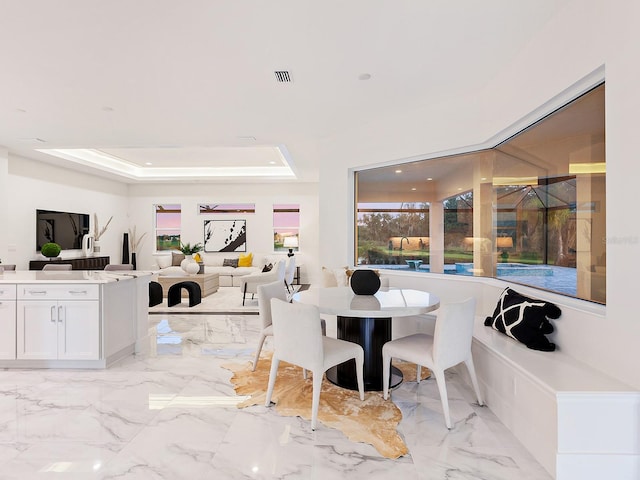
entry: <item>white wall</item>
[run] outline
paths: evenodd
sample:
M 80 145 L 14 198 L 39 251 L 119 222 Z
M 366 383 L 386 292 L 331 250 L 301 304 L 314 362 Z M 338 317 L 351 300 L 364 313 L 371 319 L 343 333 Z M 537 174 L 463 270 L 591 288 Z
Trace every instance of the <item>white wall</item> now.
M 121 261 L 122 235 L 126 230 L 128 205 L 126 185 L 77 172 L 58 168 L 53 165 L 15 156 L 9 155 L 7 172 L 0 171 L 0 200 L 2 200 L 3 236 L 0 245 L 0 257 L 4 263 L 15 263 L 18 269 L 29 269 L 29 260 L 45 258 L 36 250 L 36 209 L 46 209 L 90 214 L 93 229 L 93 213 L 97 214 L 100 224 L 104 225 L 110 216 L 114 217 L 106 232 L 101 239 L 102 255 L 109 255 L 113 264 Z M 82 250 L 65 250 L 60 253 L 64 259 L 82 255 Z
M 435 157 L 442 151 L 453 153 L 491 142 L 501 131 L 511 129 L 522 119 L 533 114 L 539 115 L 562 98 L 579 93 L 576 84 L 583 85 L 604 74 L 602 66 L 606 66 L 607 192 L 607 319 L 600 324 L 586 323 L 581 336 L 581 360 L 640 389 L 640 372 L 635 351 L 640 340 L 640 318 L 636 312 L 637 280 L 640 269 L 640 227 L 629 208 L 640 177 L 640 164 L 637 160 L 637 118 L 640 112 L 640 66 L 631 59 L 639 58 L 640 31 L 635 24 L 640 15 L 638 2 L 616 2 L 615 8 L 602 0 L 572 1 L 512 60 L 491 79 L 477 79 L 486 87 L 437 104 L 421 105 L 420 99 L 416 99 L 417 107 L 396 118 L 373 118 L 369 124 L 357 126 L 325 140 L 320 146 L 324 161 L 320 168 L 320 253 L 325 263 L 336 266 L 353 263 L 353 210 L 344 207 L 353 203 L 353 184 L 349 178 L 351 169 L 369 165 L 387 164 L 394 160 Z M 329 241 L 345 246 L 341 248 L 328 248 Z M 447 76 L 447 70 L 443 70 L 435 74 Z
M 213 219 L 247 219 L 247 252 L 262 254 L 273 255 L 273 213 L 272 209 L 274 204 L 300 204 L 300 244 L 299 251 L 296 255 L 297 263 L 303 265 L 301 269 L 302 283 L 316 283 L 319 276 L 318 244 L 319 232 L 317 183 L 299 184 L 285 184 L 266 183 L 262 184 L 182 184 L 160 185 L 130 185 L 130 218 L 131 226 L 136 225 L 138 233 L 148 232 L 137 255 L 138 269 L 151 268 L 154 263 L 154 204 L 178 204 L 182 205 L 182 242 L 203 243 L 204 231 L 204 220 Z M 228 214 L 200 215 L 197 208 L 199 203 L 255 203 L 256 214 Z

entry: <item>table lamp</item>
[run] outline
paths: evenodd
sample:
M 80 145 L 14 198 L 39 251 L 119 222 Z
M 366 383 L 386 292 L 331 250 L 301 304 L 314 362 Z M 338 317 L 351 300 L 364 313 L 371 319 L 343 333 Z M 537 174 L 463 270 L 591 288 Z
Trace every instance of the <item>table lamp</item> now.
M 284 238 L 284 247 L 289 249 L 289 253 L 287 254 L 289 257 L 294 256 L 293 249 L 294 248 L 298 248 L 298 237 L 296 236 L 288 236 Z

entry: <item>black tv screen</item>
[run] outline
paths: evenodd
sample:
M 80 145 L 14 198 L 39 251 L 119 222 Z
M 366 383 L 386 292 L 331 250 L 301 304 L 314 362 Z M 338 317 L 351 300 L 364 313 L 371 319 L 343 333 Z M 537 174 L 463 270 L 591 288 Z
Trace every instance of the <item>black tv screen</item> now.
M 86 214 L 45 210 L 37 210 L 36 214 L 37 250 L 40 251 L 43 244 L 50 242 L 58 243 L 63 250 L 82 248 L 82 240 L 84 235 L 89 233 L 90 223 L 90 215 Z

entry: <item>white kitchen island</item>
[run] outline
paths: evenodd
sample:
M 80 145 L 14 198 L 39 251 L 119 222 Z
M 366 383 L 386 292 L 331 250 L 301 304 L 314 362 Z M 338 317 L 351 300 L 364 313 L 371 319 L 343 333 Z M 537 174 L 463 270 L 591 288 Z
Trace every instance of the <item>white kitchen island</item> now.
M 141 349 L 143 339 L 147 336 L 148 289 L 151 273 L 145 272 L 62 271 L 6 271 L 0 275 L 0 368 L 105 368 L 114 362 Z

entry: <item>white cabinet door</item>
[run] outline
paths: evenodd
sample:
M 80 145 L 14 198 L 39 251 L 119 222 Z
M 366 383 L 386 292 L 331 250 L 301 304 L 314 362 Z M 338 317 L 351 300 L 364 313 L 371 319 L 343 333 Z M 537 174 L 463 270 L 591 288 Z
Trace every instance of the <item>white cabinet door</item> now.
M 100 359 L 100 344 L 99 301 L 58 301 L 58 359 L 95 360 Z
M 58 352 L 57 329 L 57 301 L 19 301 L 17 315 L 17 359 L 57 359 Z
M 0 359 L 7 359 L 16 360 L 16 303 L 15 299 L 6 300 L 0 299 Z

